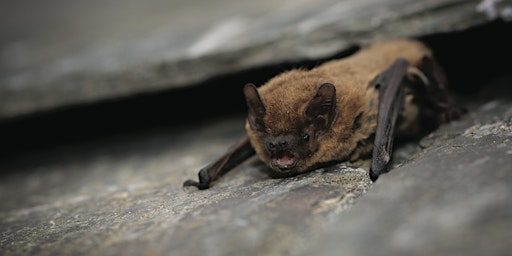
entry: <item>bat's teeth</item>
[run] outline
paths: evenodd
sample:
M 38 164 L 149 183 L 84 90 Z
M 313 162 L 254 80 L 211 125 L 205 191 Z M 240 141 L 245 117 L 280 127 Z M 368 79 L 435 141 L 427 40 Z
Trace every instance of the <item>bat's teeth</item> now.
M 291 152 L 287 151 L 280 151 L 276 153 L 272 159 L 272 163 L 277 167 L 282 169 L 286 169 L 290 168 L 294 166 L 296 162 L 296 158 Z

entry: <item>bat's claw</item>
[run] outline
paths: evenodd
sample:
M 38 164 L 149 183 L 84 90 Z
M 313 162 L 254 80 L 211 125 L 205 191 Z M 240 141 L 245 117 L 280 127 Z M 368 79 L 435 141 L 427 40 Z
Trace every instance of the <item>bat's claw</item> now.
M 199 182 L 192 180 L 188 179 L 190 180 L 186 180 L 183 184 L 183 187 L 188 187 L 192 186 L 199 187 Z
M 369 172 L 369 177 L 372 182 L 375 182 L 379 177 L 379 175 L 375 173 L 371 168 Z
M 409 66 L 407 70 L 407 75 L 410 80 L 412 80 L 416 79 L 420 80 L 423 85 L 428 86 L 429 86 L 430 83 L 428 78 L 427 77 L 421 70 L 416 67 L 412 66 Z
M 199 182 L 192 180 L 187 180 L 183 183 L 183 187 L 189 187 L 193 186 L 198 188 L 199 190 L 208 189 L 210 185 L 208 184 L 210 183 L 205 183 Z
M 212 180 L 210 176 L 209 177 L 208 169 L 206 168 L 202 168 L 198 174 L 199 180 L 199 182 L 192 180 L 187 180 L 183 183 L 183 187 L 187 187 L 194 186 L 201 190 L 206 189 L 208 189 L 210 186 L 211 180 Z

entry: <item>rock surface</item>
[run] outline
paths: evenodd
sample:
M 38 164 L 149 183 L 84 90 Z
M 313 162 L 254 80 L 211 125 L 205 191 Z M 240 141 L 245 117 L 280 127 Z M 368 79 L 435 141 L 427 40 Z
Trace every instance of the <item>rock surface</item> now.
M 399 36 L 420 36 L 428 34 L 461 30 L 499 18 L 512 19 L 511 2 L 488 0 L 436 0 L 420 1 L 398 0 L 371 0 L 259 1 L 244 2 L 225 0 L 212 2 L 196 1 L 111 1 L 107 4 L 101 1 L 90 1 L 79 3 L 60 0 L 50 0 L 43 3 L 30 3 L 19 1 L 4 3 L 0 12 L 0 31 L 2 35 L 0 42 L 0 120 L 12 117 L 69 106 L 192 85 L 216 76 L 265 65 L 303 59 L 317 59 L 339 52 L 356 43 L 366 43 L 380 39 Z
M 382 255 L 506 255 L 511 251 L 512 225 L 512 171 L 512 102 L 510 88 L 512 77 L 496 81 L 506 91 L 493 91 L 498 97 L 487 98 L 482 91 L 479 102 L 472 99 L 469 105 L 470 113 L 460 120 L 442 127 L 416 145 L 399 148 L 395 155 L 404 154 L 409 160 L 395 162 L 396 167 L 373 184 L 368 180 L 364 161 L 356 164 L 363 168 L 348 167 L 344 164 L 288 179 L 269 179 L 256 159 L 251 159 L 219 180 L 209 190 L 183 189 L 181 185 L 184 180 L 195 177 L 197 170 L 220 154 L 243 134 L 243 118 L 225 119 L 200 128 L 170 130 L 154 130 L 71 146 L 5 160 L 0 166 L 3 172 L 0 185 L 0 247 L 3 255 L 169 255 L 287 255 L 368 255 L 377 252 Z M 496 90 L 494 86 L 487 86 L 490 91 Z
M 215 92 L 197 84 L 212 77 L 280 62 L 329 56 L 346 48 L 353 43 L 365 43 L 392 36 L 417 36 L 446 31 L 451 32 L 501 18 L 510 19 L 510 1 L 436 1 L 375 0 L 353 1 L 260 1 L 241 4 L 227 0 L 204 3 L 193 1 L 125 1 L 122 9 L 117 1 L 89 1 L 79 4 L 61 0 L 50 0 L 29 11 L 23 1 L 9 2 L 0 11 L 2 37 L 0 41 L 0 131 L 2 145 L 0 161 L 0 251 L 2 255 L 338 255 L 485 255 L 508 255 L 512 249 L 512 171 L 512 77 L 508 66 L 498 65 L 510 59 L 510 43 L 502 38 L 503 27 L 491 37 L 477 36 L 486 39 L 487 44 L 473 44 L 470 53 L 459 46 L 470 40 L 459 34 L 439 52 L 443 62 L 459 68 L 448 70 L 465 79 L 457 80 L 456 87 L 479 89 L 476 94 L 459 95 L 471 111 L 461 120 L 445 125 L 418 143 L 408 144 L 396 149 L 392 170 L 371 184 L 367 176 L 368 161 L 345 163 L 288 179 L 270 179 L 254 157 L 219 180 L 209 190 L 183 189 L 182 182 L 196 176 L 198 170 L 221 154 L 244 134 L 244 115 L 226 117 L 187 111 L 176 102 L 174 110 L 162 109 L 164 100 L 194 100 L 197 94 Z M 55 115 L 30 116 L 37 112 L 162 90 L 177 97 L 160 97 L 152 107 L 143 106 L 157 98 L 106 105 L 97 104 Z M 167 126 L 159 126 L 161 118 L 175 118 L 182 112 L 179 120 Z M 193 93 L 177 94 L 177 87 L 195 88 Z M 30 114 L 20 122 L 1 122 L 25 114 Z M 89 135 L 86 140 L 70 141 L 68 134 L 78 137 Z M 110 130 L 97 137 L 90 130 Z M 194 123 L 182 116 L 193 115 Z M 77 126 L 67 123 L 82 120 Z M 165 112 L 157 115 L 147 110 Z M 149 120 L 154 123 L 138 125 Z

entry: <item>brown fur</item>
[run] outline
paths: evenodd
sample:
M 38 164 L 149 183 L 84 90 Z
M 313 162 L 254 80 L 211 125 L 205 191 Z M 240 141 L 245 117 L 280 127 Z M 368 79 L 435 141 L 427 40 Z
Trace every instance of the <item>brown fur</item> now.
M 382 42 L 363 49 L 351 56 L 340 60 L 333 60 L 311 70 L 292 70 L 281 74 L 273 78 L 257 89 L 266 108 L 266 114 L 263 121 L 265 125 L 265 134 L 277 134 L 293 131 L 303 118 L 304 111 L 308 103 L 322 83 L 331 83 L 335 86 L 338 115 L 336 120 L 329 132 L 323 133 L 316 138 L 319 143 L 318 149 L 300 165 L 300 172 L 307 171 L 321 163 L 336 161 L 355 160 L 369 154 L 373 147 L 372 136 L 375 132 L 378 109 L 378 90 L 371 87 L 372 81 L 390 65 L 397 57 L 404 57 L 413 68 L 419 66 L 424 56 L 431 56 L 431 52 L 426 46 L 417 41 L 404 39 Z M 262 134 L 253 130 L 247 121 L 246 128 L 249 139 L 258 156 L 267 164 L 270 160 L 262 140 Z M 406 103 L 401 123 L 397 126 L 399 131 L 405 131 L 417 125 L 416 121 L 418 113 L 410 98 Z M 359 115 L 359 123 L 356 128 L 354 122 Z

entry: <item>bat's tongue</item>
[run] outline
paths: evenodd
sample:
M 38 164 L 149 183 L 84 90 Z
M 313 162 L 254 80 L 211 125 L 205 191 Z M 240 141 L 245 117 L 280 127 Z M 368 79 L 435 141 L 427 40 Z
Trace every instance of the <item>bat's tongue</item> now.
M 290 168 L 294 166 L 296 162 L 296 158 L 291 152 L 287 151 L 277 151 L 272 160 L 273 165 L 281 169 L 285 169 Z

